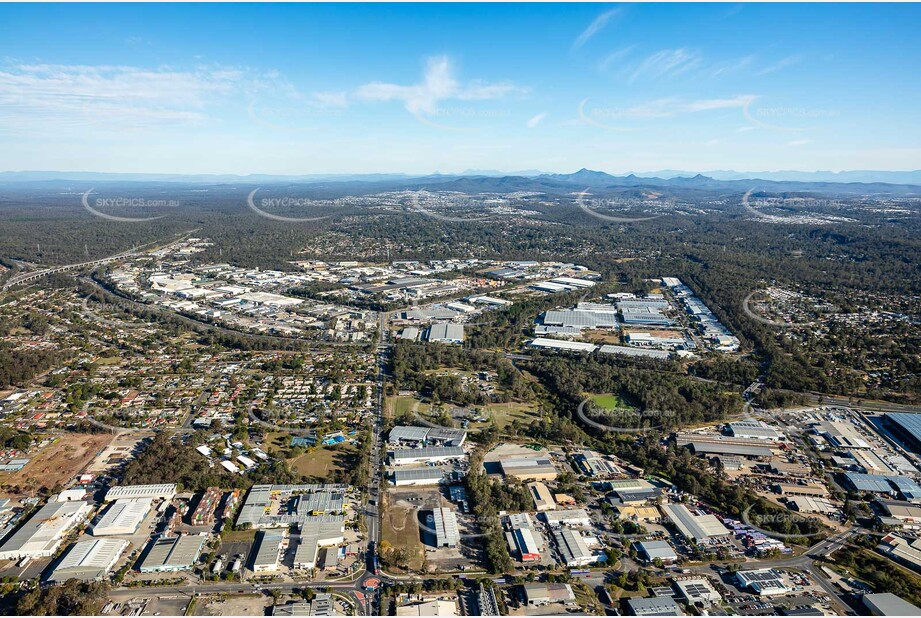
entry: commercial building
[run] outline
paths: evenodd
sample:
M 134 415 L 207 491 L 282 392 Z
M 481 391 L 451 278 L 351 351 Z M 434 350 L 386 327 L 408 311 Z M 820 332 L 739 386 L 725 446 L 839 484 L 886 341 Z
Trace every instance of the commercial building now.
M 254 573 L 276 571 L 279 565 L 281 548 L 285 538 L 285 531 L 267 530 L 259 533 L 257 550 L 253 555 L 250 567 Z
M 349 486 L 342 484 L 303 484 L 301 485 L 254 485 L 251 489 L 239 511 L 236 522 L 237 526 L 249 525 L 254 528 L 275 528 L 301 524 L 304 519 L 312 515 L 342 512 L 345 508 L 345 493 Z M 288 507 L 283 510 L 279 508 L 282 503 Z
M 446 343 L 451 343 L 460 344 L 464 342 L 464 328 L 462 324 L 448 323 L 432 324 L 428 329 L 426 338 L 429 342 Z
M 571 528 L 561 528 L 553 529 L 553 535 L 559 552 L 564 565 L 571 567 L 585 566 L 597 562 L 598 558 L 589 548 L 579 531 Z
M 678 559 L 677 554 L 672 546 L 666 541 L 645 541 L 634 543 L 638 558 L 648 564 L 658 560 L 667 565 L 676 563 Z
M 545 484 L 540 482 L 531 482 L 527 486 L 535 505 L 535 510 L 540 512 L 543 511 L 554 510 L 556 506 L 553 496 Z
M 697 604 L 708 605 L 721 602 L 722 597 L 706 577 L 699 577 L 697 578 L 683 578 L 675 580 L 674 585 L 680 595 L 688 604 L 693 605 Z
M 784 439 L 783 434 L 764 422 L 755 420 L 743 420 L 728 423 L 728 430 L 730 435 L 734 437 L 751 439 L 768 440 L 776 442 Z
M 165 500 L 172 500 L 176 493 L 176 484 L 153 484 L 150 485 L 116 486 L 109 489 L 105 496 L 105 501 L 110 502 L 122 499 L 138 499 L 142 498 L 150 500 L 162 499 Z
M 456 514 L 449 508 L 442 507 L 433 509 L 432 516 L 433 514 L 436 547 L 457 547 L 460 538 Z
M 893 534 L 887 534 L 876 547 L 878 551 L 896 561 L 916 571 L 921 571 L 921 540 L 917 539 L 909 539 Z
M 598 346 L 590 343 L 560 340 L 537 337 L 530 342 L 529 346 L 534 348 L 585 353 L 590 353 L 595 351 Z
M 875 593 L 871 594 L 865 594 L 862 598 L 862 602 L 871 615 L 880 616 L 917 616 L 921 615 L 921 608 L 917 607 L 894 594 L 890 593 Z
M 782 574 L 778 571 L 774 569 L 756 569 L 758 570 L 741 571 L 736 574 L 737 582 L 740 588 L 749 590 L 760 596 L 773 596 L 785 594 L 793 590 L 784 580 Z
M 424 468 L 405 470 L 397 470 L 393 472 L 393 486 L 431 485 L 441 484 L 445 479 L 448 473 L 447 469 L 428 466 Z
M 691 512 L 684 504 L 668 504 L 661 507 L 662 511 L 677 528 L 682 535 L 689 540 L 698 544 L 708 543 L 715 539 L 730 536 L 731 533 L 715 515 L 698 512 Z
M 696 440 L 685 444 L 693 453 L 701 455 L 710 456 L 734 455 L 751 459 L 760 459 L 765 460 L 770 459 L 773 455 L 773 451 L 769 448 L 765 447 L 740 444 L 736 444 L 729 442 L 722 442 L 700 441 Z
M 146 498 L 131 498 L 117 500 L 111 504 L 96 524 L 92 526 L 91 534 L 96 537 L 114 535 L 130 535 L 135 533 L 151 509 L 151 501 Z
M 403 465 L 419 463 L 436 463 L 445 462 L 456 459 L 463 459 L 466 455 L 464 449 L 458 445 L 451 447 L 427 447 L 393 450 L 389 451 L 389 456 L 393 465 Z
M 921 415 L 910 413 L 889 413 L 884 415 L 882 420 L 885 427 L 911 450 L 915 453 L 921 453 Z
M 586 475 L 594 477 L 606 477 L 620 472 L 620 470 L 610 461 L 594 451 L 585 450 L 578 453 L 574 456 L 575 461 Z
M 128 541 L 113 539 L 91 539 L 76 543 L 70 548 L 49 576 L 47 581 L 55 583 L 61 583 L 71 579 L 77 579 L 81 581 L 94 581 L 104 579 L 113 568 L 129 545 Z
M 151 542 L 139 568 L 140 573 L 178 572 L 176 571 L 191 570 L 200 555 L 207 538 L 203 535 L 185 535 L 174 537 L 157 537 Z
M 457 602 L 452 600 L 434 599 L 423 601 L 397 606 L 396 616 L 401 617 L 452 617 L 460 615 L 458 609 Z
M 813 431 L 822 436 L 836 448 L 851 449 L 870 449 L 871 445 L 860 436 L 853 424 L 839 421 L 824 421 L 813 425 Z
M 575 602 L 575 597 L 573 589 L 569 584 L 559 583 L 530 583 L 522 585 L 523 591 L 523 595 L 526 605 L 531 606 L 544 606 L 556 603 L 570 604 Z
M 685 614 L 674 600 L 669 597 L 652 597 L 650 598 L 631 598 L 627 600 L 628 615 L 639 616 L 684 616 Z
M 668 360 L 671 355 L 670 351 L 664 350 L 632 347 L 617 345 L 606 344 L 601 346 L 597 351 L 601 354 L 608 354 L 633 357 L 638 357 L 661 361 Z
M 464 444 L 466 437 L 466 430 L 440 427 L 394 426 L 388 434 L 388 443 L 393 446 L 434 446 L 459 447 Z
M 510 531 L 506 532 L 506 539 L 511 553 L 518 555 L 520 561 L 525 562 L 539 561 L 541 557 L 539 544 L 537 540 L 537 532 L 533 529 L 530 517 L 525 513 L 509 516 Z
M 50 557 L 58 550 L 66 533 L 84 521 L 92 509 L 92 503 L 81 501 L 50 502 L 37 511 L 30 519 L 0 546 L 0 560 Z
M 557 471 L 552 462 L 549 458 L 514 458 L 501 461 L 500 466 L 504 476 L 517 478 L 521 480 L 554 480 L 557 476 Z
M 921 507 L 909 502 L 904 502 L 884 500 L 880 500 L 876 502 L 884 511 L 887 517 L 893 521 L 888 525 L 895 525 L 915 527 L 921 525 Z
M 900 495 L 904 500 L 912 502 L 921 501 L 921 486 L 907 476 L 895 475 L 875 475 L 846 472 L 843 476 L 845 486 L 856 491 L 881 494 L 892 496 Z
M 319 548 L 336 546 L 344 542 L 344 516 L 326 516 L 306 517 L 300 528 L 300 541 L 295 551 L 294 562 L 294 567 L 298 569 L 311 569 L 317 567 Z
M 557 510 L 540 513 L 540 515 L 548 525 L 552 528 L 563 526 L 584 527 L 590 527 L 591 521 L 589 514 L 585 509 L 569 509 L 565 510 Z

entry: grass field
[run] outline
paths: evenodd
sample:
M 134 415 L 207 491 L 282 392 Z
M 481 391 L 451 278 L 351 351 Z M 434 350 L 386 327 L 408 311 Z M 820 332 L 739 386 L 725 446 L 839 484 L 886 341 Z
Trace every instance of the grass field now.
M 427 414 L 431 409 L 431 404 L 423 402 L 415 397 L 409 396 L 397 396 L 389 398 L 386 408 L 389 410 L 390 418 L 395 418 L 415 410 L 423 414 Z
M 313 449 L 306 453 L 287 461 L 295 471 L 303 475 L 322 479 L 327 477 L 332 471 L 349 469 L 357 463 L 357 449 L 350 445 L 342 445 L 326 446 Z
M 381 518 L 381 537 L 382 541 L 381 548 L 382 552 L 388 551 L 388 544 L 393 551 L 405 550 L 410 570 L 419 571 L 424 566 L 425 550 L 421 541 L 416 511 L 415 507 L 409 505 L 393 503 L 389 495 L 385 500 L 383 514 Z
M 52 488 L 65 483 L 81 472 L 100 451 L 113 440 L 114 435 L 106 434 L 64 434 L 36 454 L 30 456 L 31 460 L 22 470 L 12 473 L 0 473 L 0 484 L 9 495 L 18 495 L 24 491 L 33 492 L 42 487 Z
M 484 408 L 484 417 L 489 415 L 485 414 L 487 410 L 501 431 L 506 428 L 513 420 L 517 420 L 523 425 L 528 425 L 539 417 L 538 413 L 533 404 L 516 402 L 511 402 L 500 404 L 493 404 Z
M 618 395 L 616 394 L 588 394 L 589 398 L 600 408 L 612 410 L 615 409 L 621 409 L 631 407 L 629 403 Z

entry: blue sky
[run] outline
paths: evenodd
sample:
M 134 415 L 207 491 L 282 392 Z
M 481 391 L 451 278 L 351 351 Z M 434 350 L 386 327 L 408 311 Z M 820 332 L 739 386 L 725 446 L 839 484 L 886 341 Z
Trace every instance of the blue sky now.
M 768 171 L 781 170 L 920 169 L 921 161 L 920 5 L 587 4 L 365 5 L 70 5 L 0 5 L 0 170 L 277 174 L 373 172 L 458 172 L 470 169 L 573 171 L 583 167 L 618 173 L 667 169 Z

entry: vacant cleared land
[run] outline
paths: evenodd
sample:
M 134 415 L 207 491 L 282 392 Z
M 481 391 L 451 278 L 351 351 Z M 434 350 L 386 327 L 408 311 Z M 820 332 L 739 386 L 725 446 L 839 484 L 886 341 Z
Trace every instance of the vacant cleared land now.
M 389 558 L 400 556 L 400 558 L 388 560 L 395 566 L 407 565 L 410 570 L 417 571 L 422 569 L 425 558 L 425 550 L 420 538 L 420 533 L 417 516 L 417 507 L 408 502 L 392 496 L 386 496 L 381 520 L 382 530 L 381 552 Z
M 100 450 L 107 446 L 113 439 L 112 434 L 66 434 L 59 437 L 36 454 L 31 455 L 31 461 L 21 470 L 14 473 L 0 473 L 0 482 L 4 495 L 20 495 L 25 492 L 31 493 L 43 487 L 51 489 L 64 484 L 84 469 Z
M 314 449 L 288 461 L 292 468 L 300 474 L 311 477 L 320 478 L 326 478 L 332 471 L 350 469 L 357 464 L 358 450 L 351 445 L 339 444 L 340 445 L 326 446 Z

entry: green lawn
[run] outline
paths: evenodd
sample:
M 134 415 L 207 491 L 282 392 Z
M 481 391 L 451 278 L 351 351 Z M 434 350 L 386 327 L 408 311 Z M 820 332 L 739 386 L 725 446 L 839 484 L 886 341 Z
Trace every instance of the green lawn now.
M 617 394 L 589 394 L 589 398 L 593 401 L 594 404 L 600 408 L 612 410 L 615 409 L 621 409 L 631 407 L 628 402 L 623 399 Z

